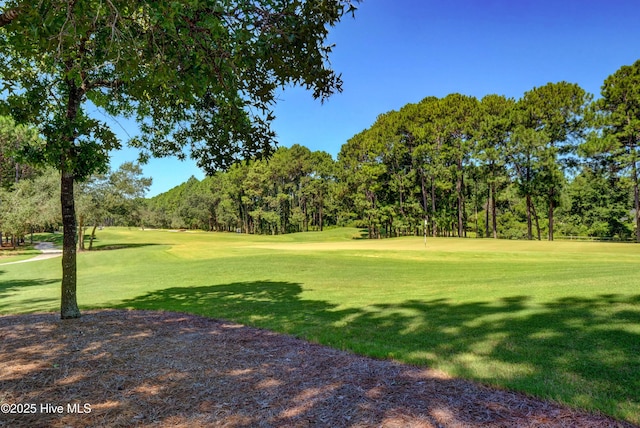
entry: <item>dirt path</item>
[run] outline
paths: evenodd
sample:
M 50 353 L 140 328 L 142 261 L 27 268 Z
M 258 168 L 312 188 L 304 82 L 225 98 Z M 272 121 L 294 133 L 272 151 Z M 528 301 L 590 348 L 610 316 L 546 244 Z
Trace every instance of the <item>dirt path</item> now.
M 3 263 L 3 266 L 14 264 L 30 262 L 58 257 L 62 254 L 62 250 L 56 249 L 52 243 L 48 242 L 42 242 L 35 245 L 35 249 L 40 250 L 41 254 L 28 259 L 13 262 Z
M 633 425 L 514 393 L 490 388 L 467 381 L 452 378 L 433 370 L 362 357 L 271 332 L 201 317 L 175 313 L 106 310 L 86 312 L 80 320 L 60 321 L 55 313 L 0 317 L 0 406 L 29 404 L 29 414 L 0 413 L 0 427 L 311 427 L 629 427 Z

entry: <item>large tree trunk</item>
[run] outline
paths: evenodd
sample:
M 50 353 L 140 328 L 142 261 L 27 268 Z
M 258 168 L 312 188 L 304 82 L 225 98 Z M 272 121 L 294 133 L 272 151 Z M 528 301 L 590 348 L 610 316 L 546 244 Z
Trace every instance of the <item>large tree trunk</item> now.
M 77 303 L 76 296 L 77 271 L 76 268 L 76 224 L 74 200 L 74 177 L 72 173 L 63 171 L 61 175 L 61 201 L 63 228 L 62 280 L 61 291 L 61 319 L 80 318 L 80 313 Z

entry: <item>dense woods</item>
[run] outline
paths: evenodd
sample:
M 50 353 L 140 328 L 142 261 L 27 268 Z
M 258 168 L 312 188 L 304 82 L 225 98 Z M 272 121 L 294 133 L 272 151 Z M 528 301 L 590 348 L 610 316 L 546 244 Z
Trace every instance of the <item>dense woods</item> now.
M 84 248 L 84 232 L 103 224 L 114 224 L 262 234 L 279 234 L 322 229 L 329 226 L 355 225 L 366 229 L 370 238 L 413 235 L 532 239 L 576 237 L 640 241 L 638 174 L 638 144 L 640 137 L 640 61 L 620 69 L 603 83 L 601 97 L 594 101 L 579 85 L 565 82 L 552 83 L 527 91 L 519 100 L 491 94 L 480 99 L 455 93 L 442 98 L 430 97 L 380 115 L 371 126 L 349 139 L 342 147 L 336 159 L 326 152 L 312 151 L 301 145 L 278 148 L 269 159 L 249 159 L 199 180 L 193 178 L 169 191 L 148 199 L 142 198 L 150 183 L 137 165 L 127 164 L 106 175 L 95 175 L 79 184 L 78 205 L 79 247 Z M 3 118 L 2 127 L 2 231 L 11 236 L 23 236 L 35 227 L 56 227 L 61 219 L 49 201 L 55 197 L 55 179 L 48 174 L 22 165 L 9 155 L 27 139 L 28 131 Z

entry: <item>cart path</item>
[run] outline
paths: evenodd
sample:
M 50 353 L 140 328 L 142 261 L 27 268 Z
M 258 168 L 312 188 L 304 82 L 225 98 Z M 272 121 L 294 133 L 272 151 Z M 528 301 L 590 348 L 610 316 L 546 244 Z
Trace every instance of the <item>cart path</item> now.
M 34 247 L 42 253 L 26 260 L 23 260 L 0 264 L 3 266 L 14 264 L 22 263 L 31 262 L 48 259 L 60 256 L 62 254 L 62 250 L 55 248 L 53 243 L 47 242 L 40 242 Z

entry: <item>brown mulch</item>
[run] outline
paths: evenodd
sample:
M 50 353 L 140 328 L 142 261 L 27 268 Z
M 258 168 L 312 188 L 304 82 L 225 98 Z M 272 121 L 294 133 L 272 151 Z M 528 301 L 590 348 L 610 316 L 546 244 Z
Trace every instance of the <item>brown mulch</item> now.
M 207 318 L 175 313 L 106 310 L 85 312 L 80 320 L 61 321 L 55 313 L 0 317 L 0 427 L 299 427 L 316 426 L 339 427 L 630 427 L 634 425 L 563 407 L 559 405 L 449 377 L 433 370 L 362 357 L 271 332 Z

